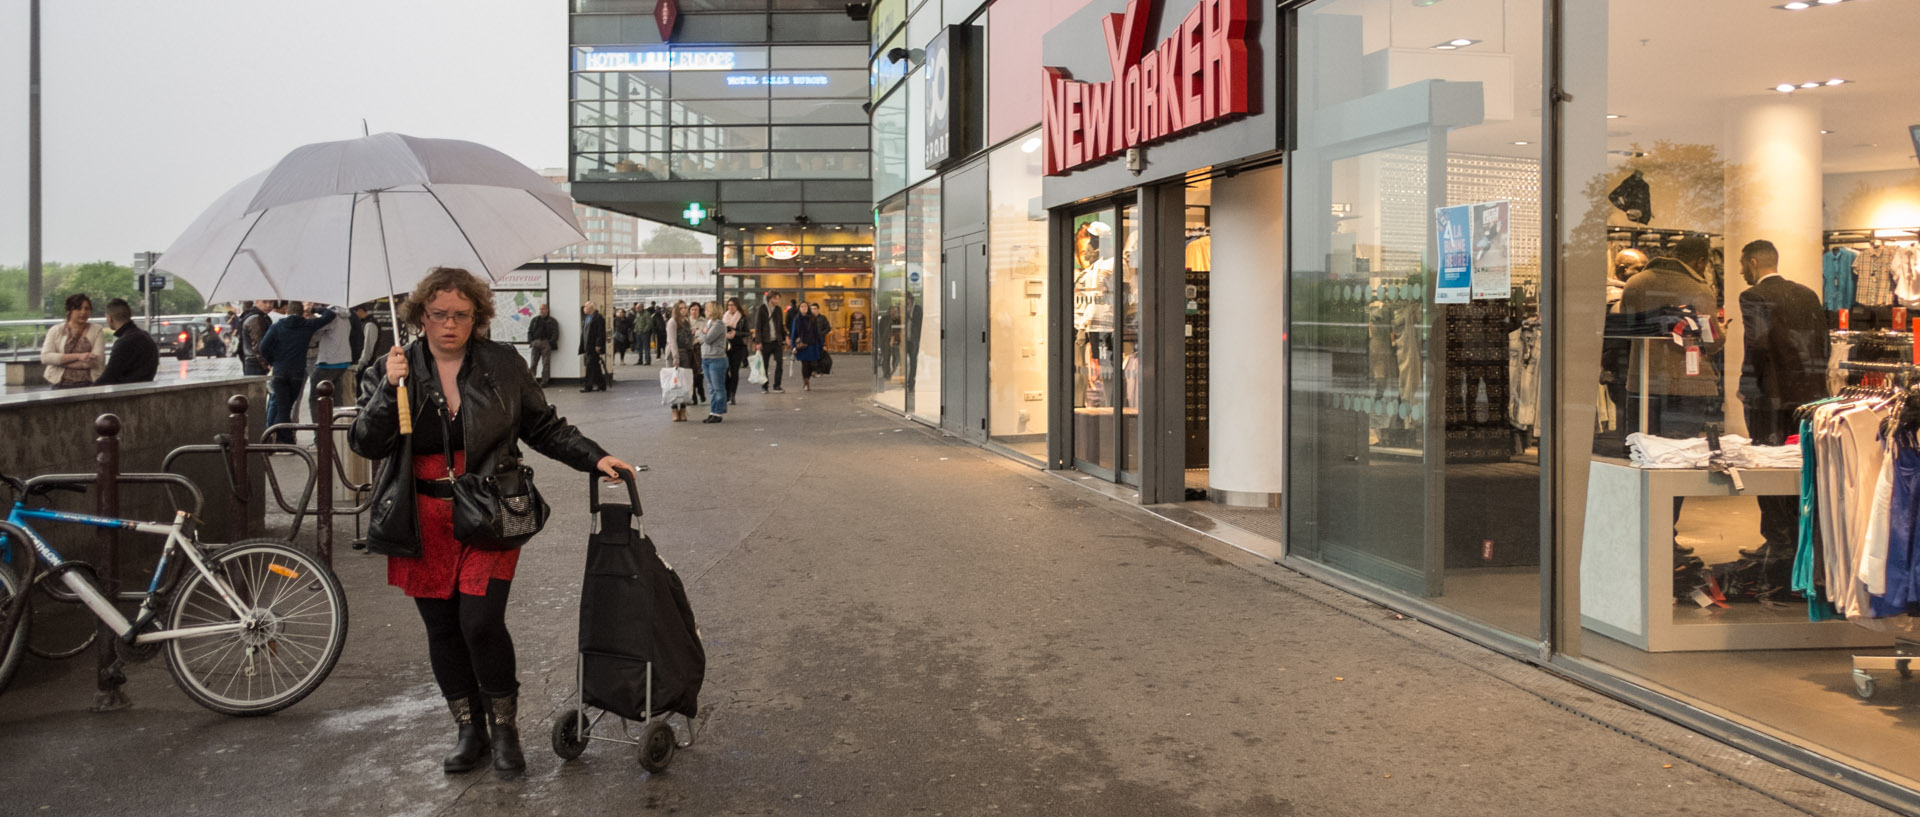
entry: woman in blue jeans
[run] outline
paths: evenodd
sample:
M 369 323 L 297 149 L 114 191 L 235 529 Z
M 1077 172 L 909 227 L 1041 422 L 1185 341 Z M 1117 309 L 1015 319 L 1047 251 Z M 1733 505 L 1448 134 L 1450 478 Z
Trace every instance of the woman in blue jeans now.
M 726 374 L 729 363 L 727 352 L 728 342 L 736 333 L 723 319 L 723 309 L 719 303 L 710 301 L 705 306 L 705 312 L 708 322 L 699 339 L 701 346 L 701 362 L 710 395 L 710 414 L 702 423 L 720 423 L 727 410 Z

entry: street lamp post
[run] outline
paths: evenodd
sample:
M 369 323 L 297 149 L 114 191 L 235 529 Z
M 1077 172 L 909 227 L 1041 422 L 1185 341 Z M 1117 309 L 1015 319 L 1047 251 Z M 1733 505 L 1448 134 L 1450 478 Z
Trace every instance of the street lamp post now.
M 41 231 L 41 180 L 40 97 L 41 93 L 39 28 L 40 0 L 30 0 L 29 54 L 28 169 L 28 301 L 30 310 L 44 310 L 43 295 Z

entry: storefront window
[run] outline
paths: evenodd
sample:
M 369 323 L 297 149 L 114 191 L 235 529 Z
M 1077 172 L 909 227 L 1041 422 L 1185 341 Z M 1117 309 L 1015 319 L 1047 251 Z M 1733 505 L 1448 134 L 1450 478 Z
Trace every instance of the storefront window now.
M 1073 254 L 1070 273 L 1073 294 L 1072 331 L 1073 401 L 1072 454 L 1076 467 L 1107 478 L 1118 478 L 1138 470 L 1138 366 L 1135 352 L 1138 341 L 1136 286 L 1137 272 L 1129 242 L 1137 240 L 1137 207 L 1130 205 L 1087 212 L 1073 218 Z
M 940 336 L 943 282 L 941 232 L 941 182 L 936 178 L 908 192 L 908 232 L 907 296 L 903 313 L 903 358 L 907 365 L 903 385 L 911 394 L 910 415 L 937 426 L 941 418 L 941 349 Z M 923 342 L 926 328 L 932 328 L 931 342 Z
M 907 197 L 900 196 L 882 204 L 876 214 L 875 241 L 875 269 L 872 300 L 874 401 L 901 413 L 907 412 L 906 366 L 902 355 L 904 343 L 903 318 L 908 311 L 907 294 L 908 241 L 907 232 Z
M 1036 130 L 1032 139 L 1019 139 L 993 152 L 988 159 L 990 300 L 989 319 L 989 439 L 1044 462 L 1046 457 L 1047 421 L 1047 212 L 1039 206 L 1042 193 L 1042 156 Z
M 1915 493 L 1911 423 L 1900 415 L 1903 397 L 1915 380 L 1912 315 L 1920 315 L 1913 251 L 1920 236 L 1920 176 L 1914 159 L 1920 55 L 1909 47 L 1913 8 L 1887 3 L 1754 4 L 1714 0 L 1658 8 L 1616 0 L 1567 5 L 1566 83 L 1560 189 L 1567 348 L 1557 376 L 1565 395 L 1596 394 L 1569 409 L 1564 500 L 1573 518 L 1563 559 L 1579 575 L 1566 599 L 1561 648 L 1760 729 L 1909 781 L 1920 779 L 1920 727 L 1907 715 L 1914 693 L 1888 656 L 1912 628 L 1910 519 Z M 1760 43 L 1791 43 L 1790 58 Z M 1738 466 L 1740 482 L 1716 470 Z
M 1541 5 L 1472 0 L 1427 4 L 1324 0 L 1298 12 L 1297 150 L 1290 162 L 1292 313 L 1288 488 L 1290 553 L 1444 605 L 1474 619 L 1529 637 L 1540 636 L 1539 310 Z

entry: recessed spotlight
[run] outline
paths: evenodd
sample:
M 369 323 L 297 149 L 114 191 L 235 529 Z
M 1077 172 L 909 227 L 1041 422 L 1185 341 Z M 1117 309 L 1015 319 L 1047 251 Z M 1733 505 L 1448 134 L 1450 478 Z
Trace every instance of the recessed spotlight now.
M 1843 79 L 1835 78 L 1827 81 L 1824 85 L 1831 86 L 1845 84 L 1847 81 Z
M 1481 41 L 1476 39 L 1460 38 L 1455 38 L 1430 47 L 1436 50 L 1452 50 L 1466 47 L 1480 43 Z
M 1042 147 L 1042 139 L 1037 135 L 1026 140 L 1022 143 L 1020 148 L 1022 152 L 1030 154 L 1038 150 Z
M 1625 115 L 1613 114 L 1609 114 L 1604 118 L 1611 120 L 1623 119 Z
M 1457 46 L 1445 44 L 1433 46 L 1434 50 L 1456 50 Z
M 1845 1 L 1843 0 L 1817 0 L 1817 3 L 1821 5 L 1835 5 Z
M 1808 2 L 1791 2 L 1778 7 L 1787 10 L 1802 10 L 1812 7 Z
M 1531 144 L 1529 141 L 1522 140 L 1512 141 L 1513 145 L 1523 146 Z
M 1456 46 L 1467 46 L 1473 44 L 1475 41 L 1468 39 L 1461 38 L 1449 41 L 1449 44 Z
M 1834 133 L 1834 131 L 1826 129 L 1819 130 L 1821 135 L 1829 135 Z
M 1783 93 L 1791 93 L 1798 88 L 1797 86 L 1783 82 L 1782 84 L 1775 86 L 1773 90 Z

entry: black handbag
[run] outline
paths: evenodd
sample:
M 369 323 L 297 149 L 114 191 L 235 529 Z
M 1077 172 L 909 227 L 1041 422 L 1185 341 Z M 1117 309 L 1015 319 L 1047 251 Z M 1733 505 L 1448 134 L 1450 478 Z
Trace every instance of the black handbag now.
M 521 547 L 542 529 L 551 515 L 551 509 L 541 496 L 533 481 L 533 472 L 515 456 L 492 474 L 484 475 L 469 473 L 461 474 L 452 481 L 453 528 L 456 540 L 469 547 L 481 550 L 512 550 Z M 439 415 L 447 440 L 452 439 L 446 416 L 443 410 Z M 448 474 L 453 472 L 455 463 L 450 449 L 446 454 Z

